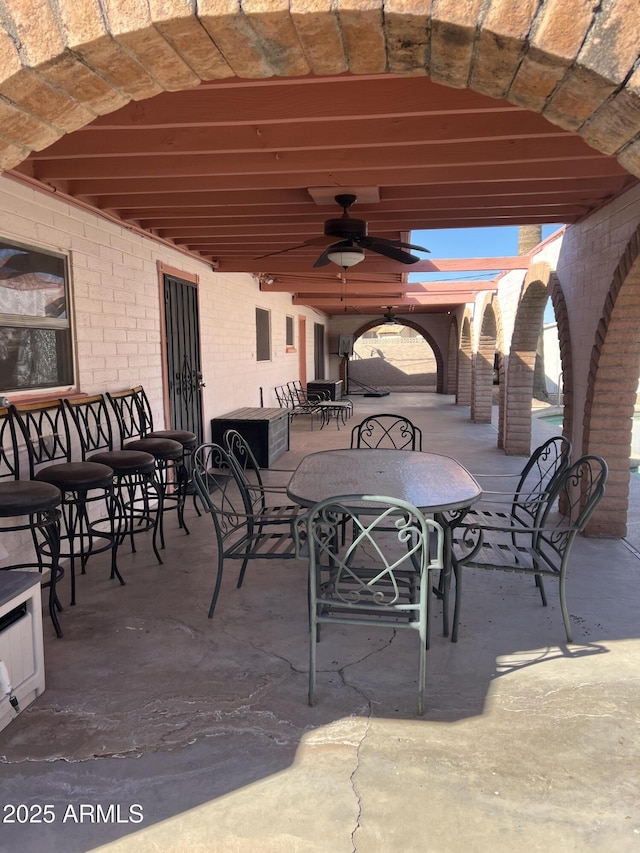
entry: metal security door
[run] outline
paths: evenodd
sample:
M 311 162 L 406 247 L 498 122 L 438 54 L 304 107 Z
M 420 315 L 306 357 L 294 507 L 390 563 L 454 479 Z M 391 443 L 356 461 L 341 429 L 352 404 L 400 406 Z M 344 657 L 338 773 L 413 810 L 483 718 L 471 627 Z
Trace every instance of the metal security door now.
M 164 303 L 169 415 L 171 428 L 188 430 L 197 434 L 199 444 L 203 441 L 202 395 L 203 383 L 202 379 L 200 349 L 200 336 L 197 286 L 169 275 L 164 274 Z

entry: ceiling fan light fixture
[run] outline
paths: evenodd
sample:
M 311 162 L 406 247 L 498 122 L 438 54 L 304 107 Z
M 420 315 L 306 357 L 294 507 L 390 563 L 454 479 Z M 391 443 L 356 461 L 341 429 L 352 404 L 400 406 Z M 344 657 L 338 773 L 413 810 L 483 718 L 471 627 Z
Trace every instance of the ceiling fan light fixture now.
M 364 252 L 361 248 L 351 246 L 343 247 L 338 246 L 332 249 L 327 252 L 327 258 L 332 262 L 346 270 L 364 260 L 365 256 Z

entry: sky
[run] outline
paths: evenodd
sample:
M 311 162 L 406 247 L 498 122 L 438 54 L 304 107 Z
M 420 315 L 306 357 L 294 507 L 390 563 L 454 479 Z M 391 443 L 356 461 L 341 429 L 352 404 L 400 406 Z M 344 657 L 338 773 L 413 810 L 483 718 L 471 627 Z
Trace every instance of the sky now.
M 411 233 L 411 242 L 429 249 L 431 254 L 414 253 L 424 259 L 467 258 L 517 256 L 518 226 L 503 226 L 486 228 L 417 230 Z M 499 270 L 480 272 L 420 273 L 409 273 L 409 282 L 424 282 L 436 280 L 483 280 L 492 279 Z M 542 241 L 564 226 L 560 224 L 542 225 Z M 545 309 L 544 323 L 553 322 L 555 316 L 550 301 Z
M 518 226 L 505 226 L 499 227 L 464 229 L 447 229 L 417 230 L 412 232 L 411 241 L 430 250 L 430 254 L 426 255 L 417 254 L 423 259 L 466 258 L 517 256 Z M 409 281 L 414 281 L 478 279 L 492 279 L 496 272 L 488 271 L 483 273 L 409 273 Z M 543 240 L 563 226 L 559 224 L 541 226 Z

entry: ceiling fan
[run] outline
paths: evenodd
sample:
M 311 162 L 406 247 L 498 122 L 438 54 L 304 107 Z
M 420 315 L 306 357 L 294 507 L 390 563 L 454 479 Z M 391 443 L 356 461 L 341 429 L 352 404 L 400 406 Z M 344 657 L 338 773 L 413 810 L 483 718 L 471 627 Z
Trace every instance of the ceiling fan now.
M 418 262 L 420 258 L 410 253 L 406 249 L 429 252 L 427 248 L 397 240 L 392 240 L 368 235 L 368 222 L 349 216 L 349 209 L 358 199 L 354 194 L 340 194 L 335 196 L 336 203 L 343 208 L 342 216 L 326 220 L 324 224 L 324 235 L 310 239 L 299 245 L 275 252 L 260 256 L 260 258 L 269 257 L 309 246 L 327 246 L 312 266 L 316 268 L 325 266 L 332 262 L 346 270 L 365 259 L 364 249 L 369 250 L 405 264 L 412 264 Z

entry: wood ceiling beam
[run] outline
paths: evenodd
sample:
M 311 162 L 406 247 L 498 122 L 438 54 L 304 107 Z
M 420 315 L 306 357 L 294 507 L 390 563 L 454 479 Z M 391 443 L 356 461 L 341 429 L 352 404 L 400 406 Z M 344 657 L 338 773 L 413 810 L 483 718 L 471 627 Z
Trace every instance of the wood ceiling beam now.
M 260 288 L 263 292 L 276 293 L 293 292 L 300 296 L 310 297 L 315 295 L 324 296 L 331 292 L 338 294 L 345 292 L 350 295 L 371 296 L 392 292 L 398 295 L 409 294 L 421 295 L 430 294 L 441 294 L 488 291 L 496 290 L 498 286 L 496 280 L 468 281 L 470 280 L 452 281 L 408 282 L 399 289 L 397 284 L 366 281 L 355 281 L 350 277 L 347 283 L 343 285 L 337 279 L 330 282 L 309 281 L 301 282 L 293 281 L 285 282 L 277 281 L 270 285 L 261 281 Z
M 345 76 L 337 78 L 307 78 L 302 82 L 292 77 L 283 81 L 250 81 L 243 85 L 225 86 L 223 81 L 180 92 L 178 98 L 172 93 L 163 93 L 148 101 L 131 103 L 116 112 L 100 117 L 79 132 L 84 135 L 110 128 L 146 127 L 151 128 L 195 127 L 205 125 L 217 127 L 243 123 L 273 123 L 304 119 L 318 122 L 363 119 L 380 116 L 444 115 L 515 112 L 524 113 L 523 109 L 503 101 L 481 96 L 469 90 L 440 86 L 424 78 L 403 77 L 401 87 L 395 77 L 370 78 Z
M 101 202 L 103 196 L 109 195 L 110 206 L 123 207 L 137 202 L 139 196 L 147 197 L 150 206 L 155 198 L 161 204 L 173 195 L 174 203 L 182 204 L 181 197 L 187 192 L 192 200 L 206 201 L 207 206 L 224 208 L 241 206 L 277 211 L 281 206 L 306 205 L 313 202 L 304 187 L 260 189 L 219 189 L 214 178 L 185 178 L 181 180 L 168 178 L 164 181 L 153 178 L 136 181 L 114 178 L 68 182 L 67 191 L 79 196 L 92 195 L 96 202 Z M 475 181 L 459 179 L 449 183 L 435 182 L 381 187 L 381 200 L 385 205 L 406 203 L 415 200 L 465 198 L 469 196 L 493 194 L 514 195 L 524 192 L 536 194 L 585 191 L 595 193 L 620 190 L 637 180 L 622 170 L 617 177 L 610 175 L 584 175 L 580 177 L 568 176 L 565 170 L 562 174 L 541 178 L 531 172 L 522 177 L 509 180 L 487 180 L 476 174 Z M 358 203 L 358 210 L 375 209 L 375 205 Z M 317 205 L 318 210 L 333 210 L 333 205 Z M 115 199 L 115 192 L 123 197 L 121 202 Z
M 101 130 L 100 145 L 93 151 L 87 151 L 87 138 L 79 134 L 69 134 L 43 151 L 34 153 L 29 157 L 32 162 L 79 158 L 117 158 L 125 156 L 189 156 L 207 154 L 282 152 L 382 147 L 395 149 L 412 144 L 422 145 L 463 142 L 490 142 L 530 138 L 545 140 L 556 138 L 577 138 L 572 134 L 551 124 L 537 114 L 528 113 L 480 114 L 471 123 L 466 115 L 440 117 L 424 116 L 346 120 L 338 123 L 296 122 L 285 124 L 229 125 L 221 134 L 218 128 L 174 128 L 160 131 L 156 129 Z
M 153 208 L 175 205 L 175 194 L 166 192 L 165 187 L 173 181 L 173 188 L 181 186 L 185 205 L 204 207 L 208 205 L 206 187 L 214 184 L 217 191 L 236 191 L 240 190 L 277 192 L 319 186 L 369 186 L 374 185 L 382 187 L 425 185 L 433 186 L 466 183 L 478 186 L 488 183 L 518 181 L 558 180 L 562 183 L 579 178 L 619 178 L 631 184 L 635 181 L 613 158 L 597 156 L 591 159 L 541 161 L 532 163 L 496 163 L 480 166 L 474 163 L 458 165 L 381 168 L 370 173 L 339 169 L 315 173 L 306 172 L 275 175 L 221 175 L 215 178 L 185 176 L 179 180 L 170 176 L 143 179 L 148 186 L 155 186 L 155 192 L 138 194 L 133 205 L 131 197 L 117 195 L 117 188 L 125 183 L 131 187 L 138 181 L 135 177 L 116 174 L 81 183 L 88 192 L 78 193 L 76 181 L 71 184 L 74 194 L 90 199 L 100 208 L 121 209 L 149 206 Z M 107 191 L 110 185 L 114 192 Z
M 520 257 L 514 256 L 509 257 L 446 259 L 432 259 L 419 262 L 408 267 L 402 264 L 371 254 L 365 260 L 368 266 L 368 272 L 372 274 L 393 273 L 435 273 L 442 272 L 511 270 L 516 269 L 527 269 L 530 262 L 527 256 Z M 258 262 L 245 261 L 252 269 L 243 268 L 229 269 L 234 265 L 221 262 L 219 270 L 264 273 L 268 271 L 277 278 L 278 271 L 276 267 L 275 259 L 265 259 Z M 293 273 L 298 271 L 288 258 L 282 272 L 287 272 L 286 265 Z M 280 257 L 278 264 L 285 264 L 284 259 Z M 303 274 L 310 271 L 302 269 Z
M 307 151 L 235 153 L 220 154 L 214 157 L 200 154 L 188 157 L 178 156 L 166 157 L 154 155 L 117 158 L 117 171 L 120 176 L 136 178 L 173 176 L 218 175 L 226 178 L 304 174 L 310 175 L 302 186 L 328 185 L 318 177 L 327 172 L 346 170 L 359 177 L 350 183 L 367 186 L 366 173 L 371 170 L 394 170 L 388 148 L 372 147 L 355 151 L 351 148 L 315 150 L 312 155 Z M 587 161 L 608 159 L 588 146 L 577 136 L 552 137 L 542 146 L 538 140 L 528 138 L 505 141 L 470 143 L 466 142 L 426 145 L 399 145 L 394 151 L 394 160 L 401 164 L 397 168 L 422 167 L 426 161 L 432 168 L 459 167 L 473 163 L 476 167 L 501 164 L 535 164 L 547 161 Z M 106 177 L 114 171 L 110 158 L 75 158 L 56 160 L 44 160 L 34 164 L 36 177 L 41 180 L 69 180 Z
M 383 297 L 362 297 L 350 295 L 345 297 L 341 302 L 338 296 L 331 296 L 311 298 L 294 295 L 291 302 L 295 305 L 306 305 L 323 310 L 330 308 L 339 308 L 341 304 L 361 308 L 386 308 Z M 397 302 L 391 307 L 396 308 L 410 308 L 414 306 L 427 306 L 447 304 L 465 304 L 474 300 L 474 295 L 467 293 L 458 294 L 453 293 L 419 296 L 415 295 L 402 298 L 401 302 Z
M 151 218 L 147 216 L 139 216 L 142 226 L 152 228 L 173 228 L 199 226 L 214 227 L 221 222 L 243 226 L 273 220 L 275 211 L 267 206 L 255 208 L 248 206 L 233 208 L 215 206 L 195 213 L 189 208 L 178 208 L 164 211 L 162 215 Z M 461 200 L 437 199 L 419 203 L 418 201 L 385 203 L 384 210 L 352 209 L 352 215 L 366 219 L 370 224 L 379 221 L 392 220 L 394 210 L 405 215 L 421 217 L 438 210 L 466 210 L 477 208 L 480 199 L 476 195 Z M 482 197 L 483 208 L 519 208 L 521 204 L 544 208 L 565 205 L 578 205 L 585 209 L 594 201 L 584 192 L 568 192 L 553 194 L 489 195 Z M 294 224 L 306 221 L 320 223 L 337 213 L 336 209 L 324 208 L 325 213 L 320 213 L 306 205 L 294 205 L 280 208 L 277 215 L 278 222 Z
M 246 242 L 255 237 L 261 238 L 272 236 L 276 242 L 292 243 L 291 237 L 287 236 L 286 225 L 290 224 L 294 242 L 323 234 L 322 226 L 315 222 L 304 221 L 287 223 L 286 219 L 272 224 L 254 224 L 248 221 L 236 224 L 201 224 L 187 226 L 180 222 L 169 229 L 165 226 L 157 227 L 157 232 L 160 236 L 167 237 L 180 241 L 198 240 L 209 235 L 218 242 L 224 242 L 225 236 L 237 235 Z M 522 222 L 536 216 L 544 222 L 562 222 L 573 221 L 589 212 L 585 205 L 555 205 L 498 207 L 489 204 L 486 208 L 466 209 L 463 216 L 470 218 L 480 218 L 509 216 Z M 454 216 L 457 221 L 461 216 L 460 211 L 453 210 L 436 212 L 428 216 L 406 218 L 370 223 L 370 236 L 383 236 L 403 230 L 423 230 L 433 228 Z

